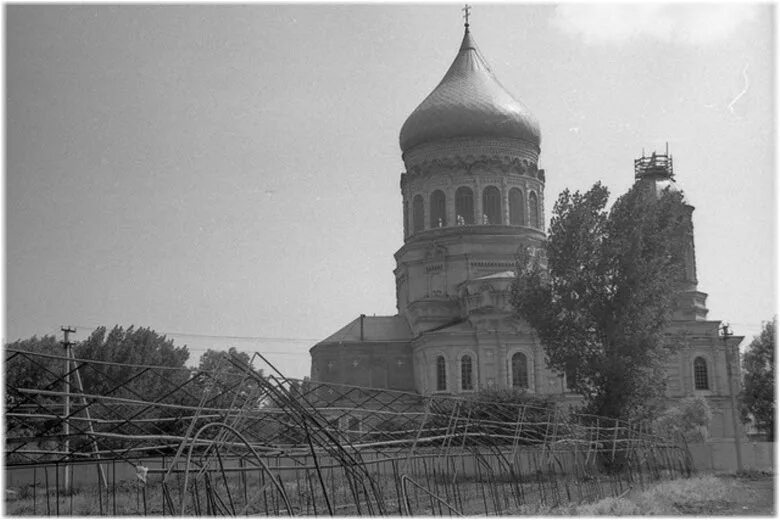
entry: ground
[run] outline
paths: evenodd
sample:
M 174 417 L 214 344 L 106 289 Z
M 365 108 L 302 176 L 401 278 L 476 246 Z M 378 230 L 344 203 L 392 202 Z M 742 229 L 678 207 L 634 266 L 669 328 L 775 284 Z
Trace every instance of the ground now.
M 592 504 L 559 507 L 547 512 L 548 514 L 581 515 L 587 516 L 604 515 L 616 516 L 625 515 L 652 515 L 733 516 L 773 516 L 775 511 L 774 500 L 774 476 L 765 473 L 752 472 L 739 475 L 703 475 L 687 479 L 680 479 L 661 483 L 646 491 L 638 490 L 633 491 L 620 498 L 608 498 Z
M 503 511 L 511 516 L 534 515 L 596 516 L 600 515 L 617 516 L 625 515 L 638 516 L 644 515 L 737 516 L 774 516 L 774 476 L 765 473 L 751 472 L 737 476 L 731 475 L 701 475 L 686 479 L 678 479 L 659 483 L 646 490 L 636 489 L 619 498 L 608 498 L 595 503 L 561 506 L 551 508 L 530 504 L 519 509 Z M 5 514 L 15 516 L 46 514 L 46 500 L 39 495 L 38 508 L 34 510 L 30 493 L 28 489 L 24 496 L 6 495 Z M 135 487 L 130 486 L 120 492 L 118 514 L 131 515 L 141 515 L 147 506 Z M 80 515 L 99 514 L 95 497 L 81 492 L 75 499 L 75 505 L 70 497 L 62 497 L 61 502 L 61 512 L 74 511 Z M 154 515 L 160 513 L 152 508 L 149 512 Z M 149 500 L 155 504 L 160 500 Z
M 773 476 L 763 475 L 757 475 L 753 477 L 736 479 L 732 476 L 724 476 L 720 477 L 733 491 L 733 498 L 720 507 L 705 513 L 715 515 L 729 515 L 752 516 L 774 515 L 775 510 L 774 499 L 775 480 Z

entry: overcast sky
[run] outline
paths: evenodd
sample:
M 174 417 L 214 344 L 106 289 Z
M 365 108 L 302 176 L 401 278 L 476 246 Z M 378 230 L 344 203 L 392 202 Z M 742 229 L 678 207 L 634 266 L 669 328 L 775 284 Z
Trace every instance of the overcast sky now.
M 460 5 L 235 6 L 59 6 L 27 5 L 6 7 L 6 341 L 58 332 L 61 325 L 77 326 L 79 340 L 99 325 L 148 326 L 190 347 L 192 364 L 208 347 L 264 352 L 289 376 L 309 375 L 309 347 L 361 314 L 395 314 L 394 253 L 402 244 L 399 131 L 405 119 L 438 83 L 458 51 L 463 29 Z M 753 336 L 775 312 L 775 251 L 773 6 L 769 5 L 474 5 L 470 29 L 501 83 L 527 105 L 540 121 L 548 214 L 561 189 L 586 189 L 600 179 L 618 196 L 633 182 L 633 159 L 669 144 L 678 182 L 693 206 L 699 289 L 708 294 L 709 319 L 729 321 L 736 335 Z

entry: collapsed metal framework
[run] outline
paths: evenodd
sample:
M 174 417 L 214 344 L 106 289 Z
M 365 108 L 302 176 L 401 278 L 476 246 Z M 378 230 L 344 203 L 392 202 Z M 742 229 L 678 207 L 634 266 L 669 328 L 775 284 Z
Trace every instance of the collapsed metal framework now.
M 642 425 L 568 412 L 560 407 L 509 401 L 489 402 L 444 395 L 425 397 L 409 393 L 287 379 L 257 353 L 248 366 L 238 358 L 226 356 L 218 370 L 206 372 L 148 366 L 131 366 L 88 360 L 72 360 L 68 372 L 51 368 L 64 365 L 66 358 L 7 349 L 5 362 L 28 364 L 42 374 L 36 388 L 6 388 L 6 481 L 14 483 L 13 473 L 27 471 L 26 505 L 17 514 L 192 515 L 512 515 L 537 512 L 539 508 L 616 496 L 653 481 L 691 475 L 693 462 L 683 440 L 662 439 Z M 76 383 L 64 389 L 66 373 L 74 374 Z M 64 415 L 61 399 L 70 398 L 70 415 Z M 99 393 L 81 385 L 83 381 L 104 389 Z M 62 490 L 65 479 L 79 491 Z

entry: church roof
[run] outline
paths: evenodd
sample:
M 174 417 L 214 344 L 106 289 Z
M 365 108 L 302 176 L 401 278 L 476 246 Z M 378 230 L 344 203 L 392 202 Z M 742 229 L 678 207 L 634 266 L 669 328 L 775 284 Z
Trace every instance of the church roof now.
M 515 272 L 510 270 L 491 274 L 475 278 L 473 279 L 476 280 L 498 279 L 515 278 Z
M 405 318 L 399 315 L 394 316 L 363 316 L 363 337 L 361 340 L 361 317 L 359 316 L 348 324 L 335 333 L 320 342 L 320 344 L 324 343 L 388 341 L 406 341 L 411 340 L 412 336 L 411 330 Z
M 404 152 L 422 143 L 461 137 L 505 137 L 525 140 L 538 147 L 540 143 L 539 123 L 526 106 L 512 96 L 500 83 L 479 51 L 467 26 L 458 54 L 440 83 L 408 117 L 400 132 L 400 146 Z

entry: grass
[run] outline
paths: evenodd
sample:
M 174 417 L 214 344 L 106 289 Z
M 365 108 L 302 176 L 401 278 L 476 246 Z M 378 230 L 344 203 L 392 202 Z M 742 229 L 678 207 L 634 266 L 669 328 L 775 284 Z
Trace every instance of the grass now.
M 591 504 L 576 505 L 554 508 L 546 512 L 546 514 L 577 516 L 595 516 L 599 515 L 618 516 L 659 515 L 665 516 L 685 514 L 696 515 L 707 515 L 718 511 L 727 506 L 731 497 L 731 489 L 723 480 L 711 475 L 706 475 L 687 479 L 679 479 L 662 482 L 645 491 L 634 492 L 623 498 L 607 498 Z
M 706 512 L 706 504 L 726 493 L 724 483 L 714 477 L 703 477 L 662 482 L 645 492 L 633 491 L 625 498 L 610 498 L 591 504 L 552 507 L 538 505 L 545 494 L 550 501 L 552 478 L 538 479 L 526 474 L 522 484 L 524 505 L 517 508 L 511 498 L 512 484 L 501 479 L 493 483 L 495 494 L 483 496 L 486 492 L 477 477 L 465 475 L 458 480 L 458 502 L 440 479 L 427 479 L 417 475 L 418 482 L 460 509 L 467 515 L 482 515 L 486 508 L 501 510 L 503 514 L 524 515 L 604 515 L 675 514 L 699 510 Z M 91 516 L 101 514 L 100 498 L 104 514 L 135 516 L 144 514 L 144 504 L 138 482 L 117 483 L 116 493 L 100 494 L 96 486 L 85 486 L 68 496 L 60 494 L 59 509 L 61 515 Z M 225 483 L 216 473 L 211 477 L 212 494 L 227 504 L 234 500 L 238 512 L 250 501 L 250 514 L 274 513 L 281 514 L 277 508 L 282 505 L 271 487 L 262 496 L 257 493 L 261 486 L 259 470 L 245 474 L 246 482 L 236 474 L 229 474 Z M 316 503 L 320 516 L 326 511 L 319 480 L 311 471 L 307 482 L 305 471 L 287 474 L 283 484 L 297 514 L 311 515 L 314 511 L 312 504 Z M 20 489 L 16 500 L 5 500 L 5 515 L 20 516 L 55 514 L 55 495 L 52 491 L 47 498 L 43 488 L 36 488 L 35 512 L 33 508 L 32 488 Z M 332 504 L 339 515 L 351 515 L 357 512 L 343 469 L 324 470 L 324 482 Z M 398 514 L 397 486 L 392 473 L 380 471 L 373 476 L 384 497 L 387 513 Z M 594 495 L 594 486 L 609 493 L 609 482 L 595 480 L 581 486 L 565 479 L 557 481 L 559 496 L 565 500 L 564 486 L 572 492 L 572 499 Z M 146 513 L 155 516 L 162 516 L 162 492 L 159 475 L 151 476 L 146 489 Z M 414 515 L 436 514 L 439 507 L 432 502 L 429 495 L 412 486 L 408 491 Z M 200 503 L 196 506 L 201 513 L 206 513 L 204 481 L 192 473 L 189 481 L 198 480 Z M 189 495 L 184 515 L 197 514 L 194 497 Z M 178 509 L 178 491 L 173 491 L 172 499 Z M 497 504 L 491 503 L 491 496 L 497 497 Z M 178 480 L 172 489 L 178 489 Z

